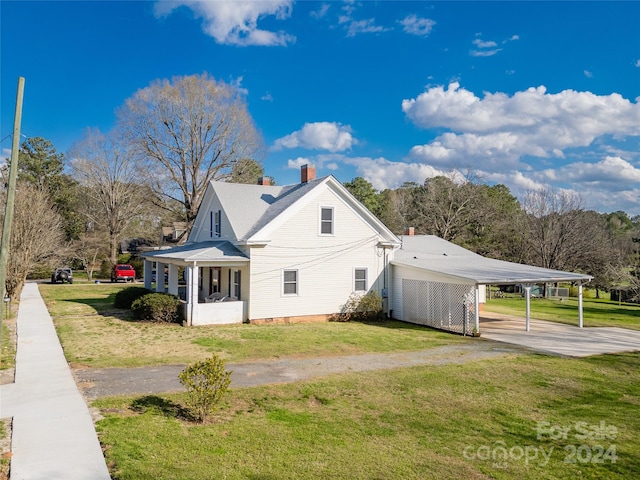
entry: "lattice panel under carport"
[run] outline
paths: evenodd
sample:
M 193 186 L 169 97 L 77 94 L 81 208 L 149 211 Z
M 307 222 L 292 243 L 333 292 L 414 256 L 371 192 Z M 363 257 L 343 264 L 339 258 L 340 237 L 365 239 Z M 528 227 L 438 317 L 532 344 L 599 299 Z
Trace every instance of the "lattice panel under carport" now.
M 402 284 L 403 312 L 403 320 L 409 322 L 462 334 L 471 334 L 474 323 L 474 300 L 475 290 L 474 286 L 417 280 L 403 279 Z

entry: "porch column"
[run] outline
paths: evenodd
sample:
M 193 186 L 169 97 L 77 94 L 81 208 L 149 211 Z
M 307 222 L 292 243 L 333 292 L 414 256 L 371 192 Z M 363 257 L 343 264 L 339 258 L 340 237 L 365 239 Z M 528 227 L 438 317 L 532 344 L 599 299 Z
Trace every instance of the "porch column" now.
M 530 296 L 532 285 L 533 284 L 526 284 L 524 285 L 526 297 L 526 332 L 530 331 Z
M 156 262 L 156 286 L 155 291 L 160 293 L 164 293 L 165 291 L 164 270 L 166 265 L 160 262 Z
M 582 283 L 580 280 L 578 283 L 578 306 L 579 324 L 579 328 L 583 328 L 583 288 Z
M 193 321 L 198 302 L 198 269 L 197 265 L 185 267 L 186 275 L 186 321 L 189 326 L 193 325 Z
M 178 296 L 179 290 L 178 292 L 179 282 L 179 275 L 178 266 L 173 264 L 169 264 L 168 269 L 168 293 L 173 295 Z
M 144 288 L 151 290 L 152 278 L 152 266 L 153 262 L 149 260 L 145 259 L 144 261 L 143 268 L 143 274 Z
M 479 305 L 480 307 L 479 299 L 480 293 L 478 284 L 476 284 L 475 287 L 474 303 L 475 329 L 476 332 L 479 332 L 479 317 L 480 319 L 479 310 Z

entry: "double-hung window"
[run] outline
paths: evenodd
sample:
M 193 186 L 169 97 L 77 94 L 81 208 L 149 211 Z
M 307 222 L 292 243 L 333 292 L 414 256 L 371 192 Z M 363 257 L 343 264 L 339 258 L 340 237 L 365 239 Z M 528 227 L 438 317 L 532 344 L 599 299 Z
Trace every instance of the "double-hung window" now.
M 221 209 L 216 211 L 210 211 L 210 237 L 212 238 L 221 236 Z
M 298 295 L 298 270 L 283 270 L 283 295 Z
M 334 235 L 334 209 L 331 207 L 321 207 L 320 218 L 320 235 Z
M 354 271 L 354 291 L 358 292 L 362 291 L 366 292 L 368 288 L 367 275 L 367 268 L 355 268 Z

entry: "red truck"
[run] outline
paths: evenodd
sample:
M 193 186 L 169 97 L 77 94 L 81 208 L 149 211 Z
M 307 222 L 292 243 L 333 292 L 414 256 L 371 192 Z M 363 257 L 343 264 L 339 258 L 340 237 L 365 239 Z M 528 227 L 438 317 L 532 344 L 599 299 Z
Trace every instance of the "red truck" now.
M 120 280 L 135 282 L 135 275 L 135 270 L 131 265 L 127 264 L 117 264 L 113 269 L 111 273 L 111 282 L 116 282 Z

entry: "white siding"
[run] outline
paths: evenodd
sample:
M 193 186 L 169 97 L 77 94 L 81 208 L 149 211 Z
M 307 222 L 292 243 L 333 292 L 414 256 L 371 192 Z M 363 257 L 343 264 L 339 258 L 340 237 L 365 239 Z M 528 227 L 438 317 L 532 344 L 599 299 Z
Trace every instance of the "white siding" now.
M 249 319 L 299 316 L 337 313 L 354 289 L 354 268 L 368 268 L 368 288 L 380 294 L 383 287 L 384 252 L 376 246 L 381 237 L 329 188 L 325 187 L 322 191 L 284 222 L 272 233 L 270 243 L 264 247 L 251 248 L 251 267 Z M 334 236 L 319 235 L 319 216 L 321 206 L 334 207 Z M 284 269 L 298 270 L 298 296 L 286 296 L 282 295 L 282 273 Z

